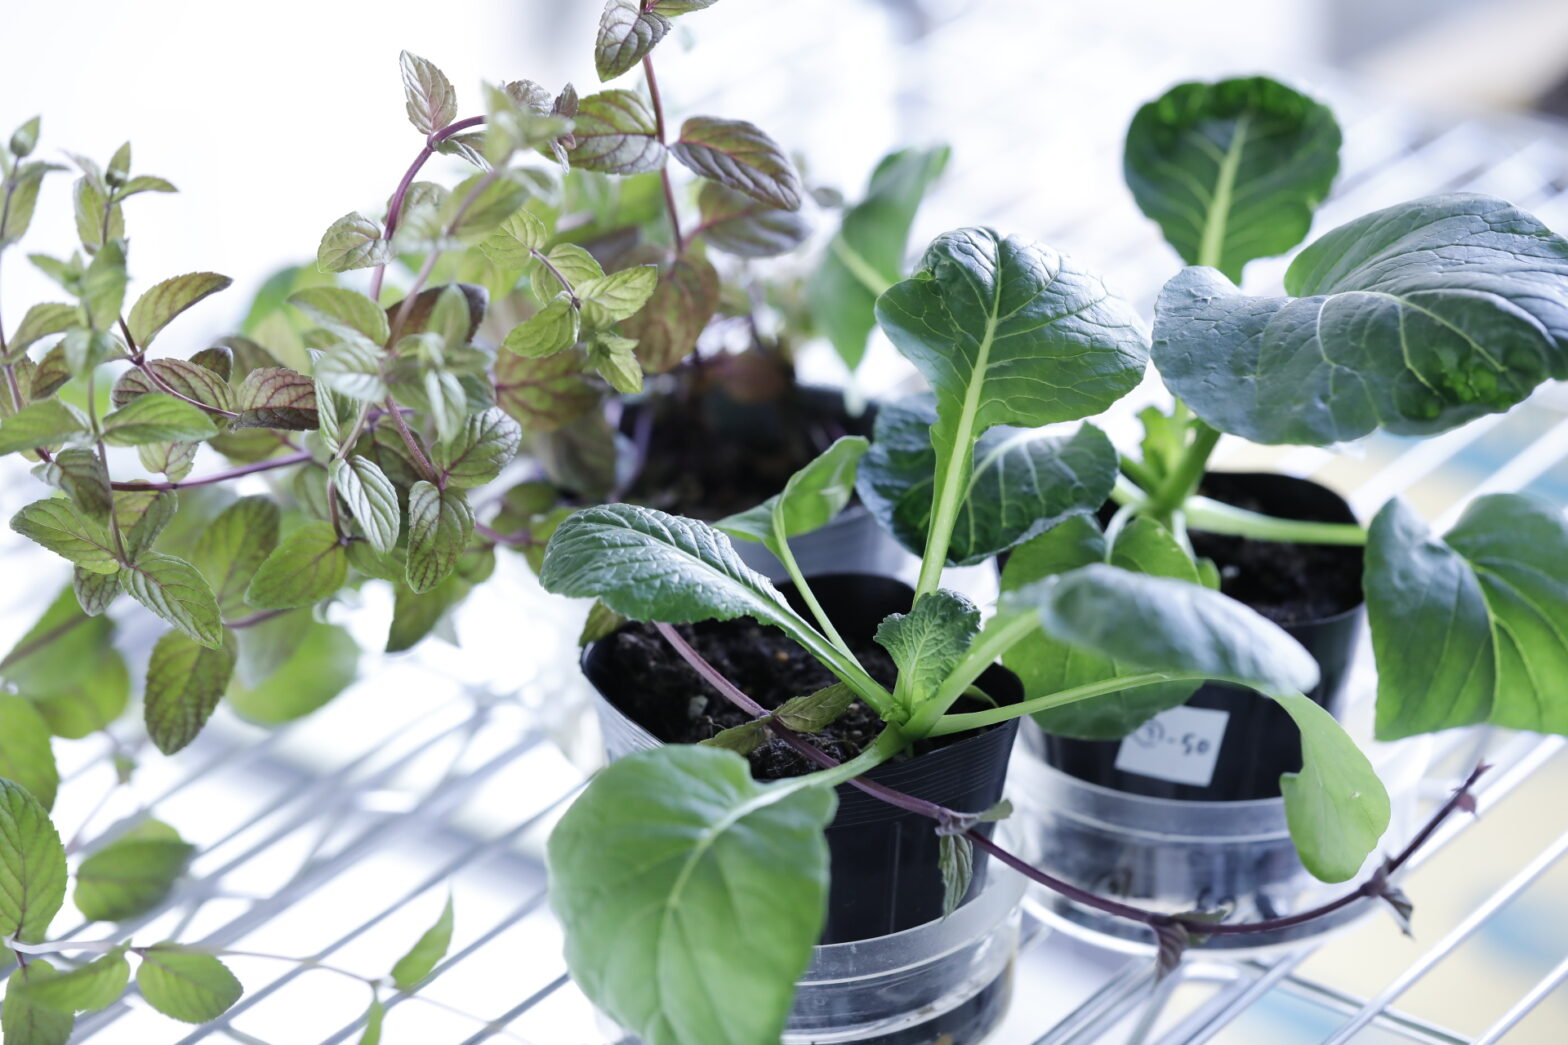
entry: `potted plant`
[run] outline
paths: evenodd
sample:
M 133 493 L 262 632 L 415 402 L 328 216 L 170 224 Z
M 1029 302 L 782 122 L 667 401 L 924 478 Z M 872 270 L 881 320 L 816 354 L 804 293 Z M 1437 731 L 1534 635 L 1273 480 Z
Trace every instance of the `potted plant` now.
M 1121 456 L 1112 512 L 1075 517 L 1014 550 L 1002 574 L 1006 590 L 1094 560 L 1219 588 L 1279 624 L 1315 656 L 1322 678 L 1309 699 L 1337 713 L 1364 616 L 1369 618 L 1378 675 L 1376 737 L 1384 741 L 1476 723 L 1553 732 L 1568 730 L 1568 710 L 1549 682 L 1568 654 L 1561 632 L 1568 567 L 1568 530 L 1560 507 L 1510 493 L 1479 498 L 1447 535 L 1435 535 L 1411 509 L 1392 499 L 1363 526 L 1340 497 L 1311 481 L 1280 475 L 1206 472 L 1221 432 L 1262 443 L 1330 446 L 1378 431 L 1427 437 L 1521 401 L 1543 380 L 1568 374 L 1568 245 L 1527 214 L 1493 197 L 1453 195 L 1418 200 L 1369 214 L 1322 235 L 1298 255 L 1284 277 L 1288 297 L 1249 297 L 1235 288 L 1246 263 L 1300 243 L 1337 170 L 1338 130 L 1327 108 L 1274 81 L 1250 78 L 1179 86 L 1140 109 L 1128 132 L 1124 166 L 1133 196 L 1190 266 L 1166 284 L 1155 308 L 1152 358 L 1176 404 L 1144 409 L 1141 450 Z M 1070 882 L 1169 911 L 1230 906 L 1240 918 L 1270 918 L 1307 905 L 1312 883 L 1291 851 L 1280 777 L 1301 765 L 1300 740 L 1285 715 L 1232 685 L 1160 682 L 1035 714 L 1017 792 L 1039 825 L 1040 858 Z M 1031 695 L 1102 681 L 1124 669 L 1045 638 L 1015 647 L 1004 659 Z M 1066 920 L 1117 936 L 1142 930 L 1055 896 L 1053 906 Z M 1270 939 L 1215 937 L 1213 945 L 1255 945 Z M 1332 924 L 1282 928 L 1279 939 Z

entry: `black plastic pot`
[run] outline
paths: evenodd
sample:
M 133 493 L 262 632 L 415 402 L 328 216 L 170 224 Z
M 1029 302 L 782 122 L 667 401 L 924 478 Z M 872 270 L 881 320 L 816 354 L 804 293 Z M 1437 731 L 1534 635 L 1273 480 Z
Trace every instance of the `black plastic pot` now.
M 1150 722 L 1124 741 L 1087 741 L 1045 734 L 1042 755 L 1047 762 L 1072 776 L 1117 791 L 1160 798 L 1201 801 L 1241 801 L 1279 797 L 1279 775 L 1302 768 L 1299 733 L 1286 711 L 1247 689 L 1211 682 L 1198 689 L 1185 706 L 1212 714 L 1191 716 L 1192 730 L 1163 728 L 1161 721 Z M 1206 495 L 1227 502 L 1246 500 L 1259 511 L 1282 518 L 1330 522 L 1357 522 L 1348 504 L 1334 492 L 1309 480 L 1268 473 L 1211 473 L 1203 482 Z M 1364 615 L 1364 605 L 1358 601 L 1339 612 L 1310 619 L 1282 622 L 1282 627 L 1308 650 L 1321 667 L 1321 682 L 1307 696 L 1337 716 Z M 1219 743 L 1208 783 L 1169 779 L 1116 767 L 1118 762 L 1148 767 L 1163 764 L 1156 752 L 1190 751 L 1194 746 Z M 1360 576 L 1361 548 L 1344 548 L 1345 568 Z M 1151 754 L 1146 760 L 1124 755 L 1124 745 L 1134 745 Z M 1170 763 L 1192 766 L 1190 759 Z
M 893 807 L 851 786 L 842 785 L 836 817 L 826 831 L 831 857 L 831 886 L 828 912 L 821 943 L 828 944 L 870 939 L 910 929 L 942 917 L 943 886 L 938 863 L 940 843 L 931 820 Z M 947 744 L 871 770 L 867 777 L 904 792 L 962 811 L 983 811 L 1000 801 L 1017 727 L 1015 720 L 962 736 Z M 885 616 L 910 609 L 914 591 L 902 582 L 875 575 L 841 574 L 811 578 L 812 589 L 834 624 L 846 637 L 868 639 Z M 638 681 L 610 672 L 602 642 L 584 650 L 582 668 L 603 699 L 601 717 L 610 758 L 658 745 L 659 740 L 620 711 L 625 695 Z M 980 688 L 1002 704 L 1023 699 L 1016 676 L 995 666 L 980 677 Z M 982 889 L 986 873 L 985 854 L 974 853 L 974 877 L 966 900 Z M 796 602 L 793 588 L 783 587 L 786 596 Z M 724 622 L 706 626 L 723 630 Z
M 792 395 L 773 402 L 740 403 L 714 391 L 690 409 L 702 409 L 720 441 L 758 455 L 773 453 L 801 416 L 835 416 L 841 432 L 820 432 L 818 442 L 825 446 L 835 434 L 870 435 L 877 410 L 872 403 L 857 418 L 843 414 L 843 391 L 824 387 L 796 386 Z M 857 500 L 828 525 L 790 541 L 791 551 L 805 576 L 851 572 L 894 576 L 916 560 L 886 532 Z M 746 565 L 775 581 L 788 580 L 788 574 L 779 560 L 760 543 L 737 540 L 733 544 Z M 621 420 L 621 430 L 634 438 L 654 400 L 631 400 Z M 703 505 L 672 506 L 684 514 L 712 521 L 725 513 Z M 675 413 L 666 413 L 662 423 L 673 424 L 685 420 Z M 757 497 L 758 503 L 776 491 Z M 668 409 L 668 400 L 659 404 Z

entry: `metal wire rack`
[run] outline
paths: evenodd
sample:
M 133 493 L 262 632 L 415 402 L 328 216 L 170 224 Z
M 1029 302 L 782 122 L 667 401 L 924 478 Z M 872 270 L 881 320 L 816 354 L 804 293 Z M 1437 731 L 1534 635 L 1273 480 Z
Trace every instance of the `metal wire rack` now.
M 418 995 L 388 994 L 387 1043 L 530 1042 L 536 1045 L 607 1045 L 620 1040 L 569 981 L 560 957 L 561 934 L 546 905 L 542 842 L 593 766 L 594 731 L 583 728 L 586 692 L 573 661 L 578 617 L 541 592 L 520 560 L 503 560 L 495 580 L 475 594 L 456 624 L 462 648 L 429 641 L 413 656 L 366 655 L 357 685 L 313 718 L 270 732 L 221 712 L 198 742 L 175 759 L 145 758 L 129 786 L 119 786 L 113 760 L 146 747 L 134 727 L 60 746 L 63 783 L 55 816 L 76 860 L 153 816 L 176 824 L 199 848 L 189 876 L 159 911 L 120 927 L 143 943 L 165 938 L 309 959 L 305 966 L 262 957 L 230 959 L 248 992 L 220 1021 L 194 1029 L 171 1023 L 131 995 L 79 1021 L 78 1041 L 156 1045 L 230 1040 L 248 1045 L 352 1042 L 361 1031 L 369 992 L 334 970 L 379 976 L 432 920 L 450 890 L 458 913 L 453 949 Z M 998 24 L 968 17 L 979 4 L 939 7 L 911 41 L 907 23 L 857 12 L 857 30 L 900 33 L 903 58 L 882 93 L 888 139 L 954 136 L 957 161 L 923 220 L 925 231 L 982 220 L 1026 232 L 1088 258 L 1146 303 L 1175 263 L 1116 186 L 1116 138 L 1134 104 L 1188 73 L 1229 71 L 1188 50 L 1180 63 L 1134 30 L 1097 35 L 1093 23 L 1032 52 L 1033 79 L 977 69 L 971 58 Z M 1360 994 L 1341 986 L 1333 974 L 1374 931 L 1398 939 L 1391 921 L 1246 961 L 1192 957 L 1177 975 L 1156 986 L 1151 959 L 1097 947 L 1054 931 L 1026 907 L 1011 1010 L 995 1045 L 1063 1045 L 1074 1042 L 1409 1042 L 1486 1045 L 1533 1026 L 1536 1041 L 1563 1040 L 1540 1018 L 1568 976 L 1568 951 L 1556 932 L 1554 963 L 1465 1034 L 1401 1008 L 1423 981 L 1499 920 L 1568 853 L 1568 812 L 1539 800 L 1547 813 L 1541 839 L 1511 840 L 1503 881 L 1423 929 L 1421 945 Z M 1401 198 L 1442 190 L 1488 191 L 1509 197 L 1558 229 L 1568 229 L 1568 130 L 1528 121 L 1437 121 L 1365 101 L 1326 77 L 1310 77 L 1347 118 L 1344 174 L 1319 228 Z M 1351 456 L 1310 448 L 1263 455 L 1271 468 L 1329 481 L 1365 513 L 1396 493 L 1410 497 L 1442 526 L 1481 492 L 1530 489 L 1561 500 L 1568 485 L 1568 395 L 1554 387 L 1510 415 L 1485 419 L 1421 445 L 1376 436 Z M 722 90 L 789 141 L 805 141 L 838 55 L 792 18 L 738 89 L 719 69 L 689 82 L 678 102 L 697 105 Z M 1566 771 L 1561 739 L 1490 731 L 1460 731 L 1434 744 L 1421 800 L 1438 802 L 1480 757 L 1497 764 L 1477 790 L 1482 826 L 1514 796 Z M 20 633 L 37 611 L 37 593 L 65 580 L 8 533 L 0 541 L 0 637 Z M 1421 855 L 1410 891 L 1420 906 L 1428 873 L 1448 861 L 1484 859 L 1463 851 L 1470 819 L 1451 820 Z M 1031 133 L 1000 137 L 1002 118 L 1019 97 L 1046 97 L 1076 91 Z M 369 649 L 379 648 L 391 605 L 373 590 L 344 619 Z M 0 507 L 8 516 L 30 493 L 19 472 L 0 482 Z M 703 46 L 724 51 L 726 32 L 747 32 L 718 7 Z M 61 918 L 54 936 L 90 940 L 108 929 Z M 1225 445 L 1220 464 L 1260 463 L 1260 449 Z M 122 624 L 129 649 L 149 646 L 132 613 Z M 1248 278 L 1276 281 L 1282 266 L 1260 262 Z M 801 3 L 833 25 L 826 2 Z

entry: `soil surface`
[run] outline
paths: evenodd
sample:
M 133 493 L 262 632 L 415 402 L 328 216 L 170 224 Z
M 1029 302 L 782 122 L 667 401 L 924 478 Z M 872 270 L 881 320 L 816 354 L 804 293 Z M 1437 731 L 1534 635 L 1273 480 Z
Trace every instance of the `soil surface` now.
M 613 704 L 661 740 L 670 743 L 697 743 L 751 718 L 720 695 L 677 654 L 651 625 L 632 624 L 603 639 L 606 674 L 620 681 L 622 692 L 608 694 Z M 764 707 L 773 709 L 794 696 L 808 695 L 839 680 L 780 630 L 745 620 L 677 626 L 679 631 L 713 666 Z M 882 730 L 882 721 L 875 711 L 858 700 L 822 732 L 808 735 L 816 745 L 841 761 L 857 756 Z M 818 769 L 771 734 L 768 741 L 749 756 L 755 779 L 775 779 L 801 775 Z M 870 640 L 845 639 L 869 675 L 891 689 L 897 670 L 887 652 Z M 915 744 L 915 756 L 965 737 L 965 733 Z M 984 706 L 965 698 L 953 710 L 977 710 Z
M 700 395 L 669 394 L 650 397 L 626 412 L 620 429 L 635 442 L 646 440 L 645 466 L 628 493 L 630 500 L 672 513 L 711 521 L 749 509 L 779 492 L 791 476 L 843 435 L 870 435 L 872 414 L 851 418 L 845 413 L 840 392 L 796 387 L 791 380 L 771 395 L 756 399 L 738 397 L 732 388 L 717 386 Z
M 1363 551 L 1362 547 L 1261 541 L 1242 537 L 1220 536 L 1193 531 L 1190 536 L 1195 554 L 1213 559 L 1219 567 L 1223 593 L 1248 605 L 1266 618 L 1283 625 L 1330 617 L 1353 608 L 1362 601 Z M 1349 521 L 1341 514 L 1318 504 L 1287 512 L 1280 503 L 1266 504 L 1248 492 L 1242 483 L 1222 473 L 1211 473 L 1202 481 L 1200 494 L 1236 507 L 1282 517 L 1331 522 Z

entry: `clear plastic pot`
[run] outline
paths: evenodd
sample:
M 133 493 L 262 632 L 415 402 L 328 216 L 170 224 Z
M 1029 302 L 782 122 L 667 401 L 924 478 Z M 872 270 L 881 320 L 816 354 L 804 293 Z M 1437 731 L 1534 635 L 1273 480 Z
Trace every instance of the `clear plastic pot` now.
M 1384 858 L 1374 850 L 1360 876 L 1345 884 L 1324 884 L 1305 871 L 1291 842 L 1282 798 L 1235 801 L 1200 801 L 1153 797 L 1114 790 L 1073 777 L 1048 764 L 1040 755 L 1040 732 L 1027 722 L 1013 760 L 1008 792 L 1017 809 L 1016 829 L 1025 834 L 1025 854 L 1038 866 L 1069 883 L 1136 906 L 1171 913 L 1229 908 L 1228 922 L 1254 921 L 1287 915 L 1336 898 L 1352 888 Z M 1030 894 L 1041 915 L 1061 930 L 1131 952 L 1152 948 L 1145 927 L 1080 905 L 1040 886 Z M 1423 742 L 1401 747 L 1378 768 L 1393 801 L 1393 821 L 1384 846 L 1390 851 L 1414 831 L 1414 796 L 1428 748 Z M 1259 950 L 1326 933 L 1355 921 L 1373 908 L 1373 901 L 1360 901 L 1313 922 L 1272 933 L 1214 936 L 1202 948 L 1233 953 Z

